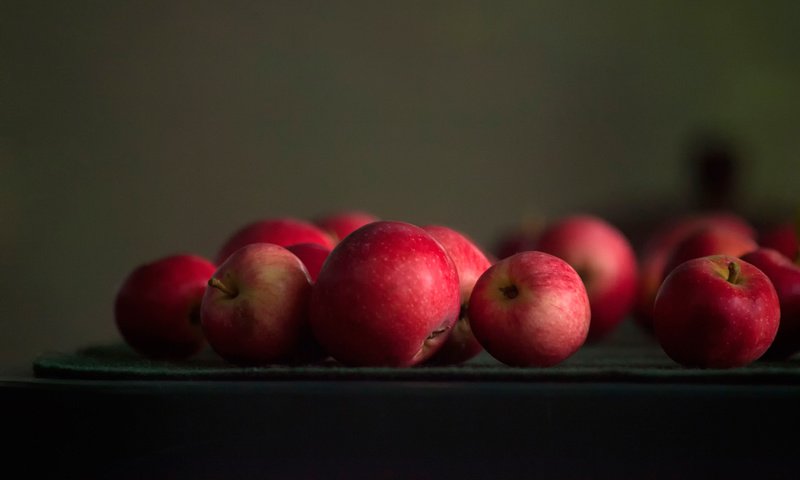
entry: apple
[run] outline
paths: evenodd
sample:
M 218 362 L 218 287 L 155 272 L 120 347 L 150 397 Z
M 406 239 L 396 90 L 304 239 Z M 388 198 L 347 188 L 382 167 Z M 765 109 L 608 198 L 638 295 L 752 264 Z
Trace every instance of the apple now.
M 800 252 L 798 248 L 797 227 L 794 222 L 786 222 L 781 224 L 772 226 L 764 231 L 759 238 L 759 245 L 766 248 L 770 248 L 778 251 L 793 260 L 798 258 Z
M 739 257 L 758 248 L 757 242 L 751 237 L 744 235 L 740 232 L 726 227 L 716 226 L 710 226 L 696 231 L 685 238 L 676 245 L 664 267 L 665 276 L 677 266 L 690 259 L 713 255 L 727 255 L 735 257 Z
M 286 247 L 289 251 L 296 255 L 304 264 L 308 272 L 312 282 L 316 282 L 319 272 L 325 260 L 330 253 L 331 249 L 321 245 L 313 243 L 301 243 Z
M 309 275 L 301 260 L 284 247 L 267 243 L 255 243 L 246 245 L 233 253 L 219 266 L 210 279 L 202 301 L 201 314 L 201 324 L 209 344 L 218 355 L 232 363 L 244 365 L 254 365 L 276 363 L 288 363 L 311 360 L 306 356 L 315 349 L 308 322 L 308 304 L 311 292 L 311 283 Z
M 314 287 L 311 300 L 311 328 L 318 342 L 336 361 L 353 366 L 410 366 L 424 361 L 442 344 L 459 315 L 460 297 L 458 273 L 452 260 L 440 243 L 420 227 L 403 222 L 380 221 L 369 224 L 351 233 L 335 247 L 324 264 Z
M 379 218 L 369 213 L 361 211 L 354 210 L 352 211 L 344 211 L 328 214 L 314 221 L 315 225 L 321 228 L 330 234 L 336 242 L 339 242 L 352 232 L 365 225 L 379 220 Z
M 139 266 L 129 274 L 116 295 L 114 310 L 116 326 L 127 344 L 140 354 L 152 358 L 178 359 L 187 357 L 202 349 L 205 341 L 200 325 L 200 307 L 206 284 L 216 268 L 208 259 L 188 254 L 176 254 Z
M 434 364 L 454 364 L 463 362 L 479 354 L 483 349 L 472 333 L 468 315 L 468 305 L 470 296 L 475 283 L 480 276 L 488 269 L 491 264 L 485 255 L 475 242 L 462 233 L 448 227 L 439 225 L 429 225 L 422 227 L 441 244 L 455 264 L 458 274 L 461 296 L 461 307 L 459 317 L 444 343 L 427 362 Z
M 251 243 L 269 243 L 285 247 L 291 245 L 303 243 L 315 243 L 330 249 L 334 247 L 334 242 L 329 235 L 318 227 L 308 222 L 293 218 L 277 218 L 253 222 L 243 227 L 237 231 L 223 244 L 215 258 L 218 265 L 222 263 L 227 257 L 240 248 Z
M 775 339 L 780 319 L 780 305 L 776 290 L 766 274 L 750 263 L 729 255 L 714 255 L 690 260 L 681 264 L 669 273 L 658 291 L 654 306 L 654 333 L 665 353 L 676 362 L 687 367 L 716 368 L 729 368 L 747 365 L 763 355 Z
M 589 332 L 591 315 L 589 297 L 580 276 L 568 263 L 554 256 L 539 251 L 528 251 L 500 260 L 483 273 L 474 286 L 469 305 L 469 317 L 474 335 L 489 354 L 501 362 L 511 366 L 551 366 L 559 363 L 575 353 L 584 343 Z
M 635 253 L 629 241 L 618 229 L 600 218 L 589 215 L 577 215 L 562 219 L 546 227 L 539 237 L 537 250 L 554 255 L 566 261 L 579 273 L 586 287 L 591 307 L 592 317 L 588 340 L 597 340 L 611 332 L 631 311 L 635 300 L 637 280 L 637 266 Z
M 653 233 L 649 237 L 642 250 L 639 259 L 639 277 L 636 300 L 633 311 L 633 316 L 637 324 L 649 331 L 652 327 L 652 313 L 655 296 L 666 274 L 665 267 L 675 247 L 684 239 L 700 229 L 715 226 L 725 227 L 736 231 L 751 238 L 755 238 L 755 231 L 751 225 L 741 217 L 736 214 L 725 212 L 685 215 L 665 223 Z
M 742 260 L 750 263 L 764 272 L 771 281 L 776 290 L 780 305 L 780 322 L 777 334 L 771 346 L 765 354 L 763 358 L 774 359 L 786 359 L 800 350 L 800 266 L 777 250 L 766 248 L 761 248 L 742 256 Z

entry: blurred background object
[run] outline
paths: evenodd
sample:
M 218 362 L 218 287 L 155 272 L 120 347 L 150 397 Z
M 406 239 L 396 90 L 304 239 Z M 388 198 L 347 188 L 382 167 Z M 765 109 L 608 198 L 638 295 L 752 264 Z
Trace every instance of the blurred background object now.
M 641 2 L 637 1 L 513 2 L 262 2 L 248 1 L 36 2 L 0 1 L 0 322 L 0 362 L 29 362 L 38 352 L 118 340 L 112 319 L 112 300 L 124 277 L 138 264 L 175 252 L 191 252 L 211 257 L 233 230 L 250 221 L 279 215 L 310 219 L 333 210 L 360 209 L 383 218 L 453 226 L 488 246 L 503 230 L 525 218 L 550 218 L 574 212 L 598 213 L 623 227 L 651 225 L 659 218 L 718 199 L 756 217 L 792 216 L 797 198 L 797 113 L 800 109 L 800 60 L 796 48 L 798 2 Z M 687 167 L 692 155 L 684 148 L 701 131 L 719 132 L 735 149 L 736 158 L 713 152 L 696 178 Z M 727 187 L 699 199 L 697 186 L 719 185 Z
M 697 196 L 695 200 L 698 209 L 707 210 L 739 210 L 741 201 L 741 155 L 733 141 L 724 139 L 710 132 L 696 134 L 687 153 L 689 171 L 693 173 L 694 187 Z

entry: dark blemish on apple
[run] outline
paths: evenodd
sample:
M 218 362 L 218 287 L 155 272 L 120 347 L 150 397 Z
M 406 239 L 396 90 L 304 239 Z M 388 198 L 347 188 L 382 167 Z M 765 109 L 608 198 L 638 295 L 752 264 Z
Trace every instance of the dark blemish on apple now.
M 500 290 L 506 298 L 511 299 L 513 299 L 517 297 L 519 293 L 518 288 L 514 285 L 509 285 L 511 286 L 501 287 Z
M 435 338 L 448 330 L 446 326 L 443 326 L 435 330 L 430 333 L 426 340 L 430 340 Z

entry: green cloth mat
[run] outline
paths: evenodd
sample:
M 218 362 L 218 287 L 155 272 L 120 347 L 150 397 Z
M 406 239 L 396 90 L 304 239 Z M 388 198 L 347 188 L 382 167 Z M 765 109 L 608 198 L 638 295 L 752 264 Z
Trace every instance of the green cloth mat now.
M 208 349 L 189 359 L 180 361 L 161 361 L 151 360 L 140 356 L 123 344 L 92 346 L 68 353 L 45 353 L 35 360 L 33 365 L 35 376 L 42 378 L 111 380 L 115 379 L 130 380 L 357 380 L 448 381 L 526 381 L 692 383 L 800 384 L 800 358 L 777 362 L 758 361 L 746 367 L 730 369 L 692 369 L 682 367 L 670 360 L 652 340 L 639 341 L 615 341 L 583 346 L 576 354 L 557 366 L 546 368 L 521 368 L 502 365 L 485 353 L 463 364 L 450 366 L 418 366 L 410 368 L 370 367 L 346 367 L 332 361 L 300 366 L 277 365 L 242 367 L 227 363 Z

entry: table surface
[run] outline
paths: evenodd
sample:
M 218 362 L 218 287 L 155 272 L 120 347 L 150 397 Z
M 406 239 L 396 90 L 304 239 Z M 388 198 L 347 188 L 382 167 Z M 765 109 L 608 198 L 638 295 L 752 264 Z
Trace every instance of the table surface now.
M 2 371 L 0 399 L 7 436 L 16 440 L 8 461 L 32 472 L 82 472 L 113 478 L 468 478 L 705 478 L 723 477 L 797 478 L 800 463 L 793 440 L 800 425 L 800 364 L 795 360 L 726 371 L 689 370 L 678 367 L 642 337 L 621 336 L 604 345 L 588 346 L 564 365 L 550 369 L 512 369 L 483 358 L 461 367 L 359 370 L 330 365 L 299 369 L 286 367 L 245 370 L 209 358 L 194 360 L 199 370 L 186 377 L 86 376 L 56 375 L 34 378 L 30 366 Z M 624 363 L 639 358 L 653 362 L 644 366 Z M 32 452 L 42 461 L 28 462 L 22 454 Z

